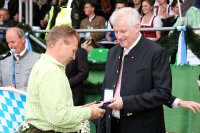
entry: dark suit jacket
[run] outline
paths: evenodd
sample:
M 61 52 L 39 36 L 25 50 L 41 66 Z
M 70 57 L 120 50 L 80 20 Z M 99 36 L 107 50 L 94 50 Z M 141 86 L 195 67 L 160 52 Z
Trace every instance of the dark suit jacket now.
M 170 66 L 168 62 L 168 57 L 164 48 L 153 42 L 143 37 L 142 36 L 138 43 L 124 58 L 123 70 L 122 74 L 121 89 L 120 94 L 123 100 L 123 108 L 120 112 L 120 123 L 121 133 L 165 133 L 165 129 L 163 111 L 163 107 L 162 105 L 167 103 L 170 101 L 172 84 L 171 77 L 171 71 Z M 120 68 L 119 68 L 123 52 L 123 48 L 119 45 L 110 49 L 106 65 L 105 78 L 104 77 L 102 96 L 105 88 L 115 90 L 116 85 Z M 99 122 L 98 133 L 111 133 L 111 110 L 107 108 L 106 111 L 106 115 Z
M 19 8 L 18 10 L 19 6 L 19 1 L 17 0 L 9 0 L 8 7 L 8 9 L 10 13 L 10 19 L 15 19 L 13 18 L 16 14 L 17 13 L 18 13 Z
M 40 10 L 39 5 L 34 2 L 32 3 L 33 5 L 33 26 L 40 26 L 40 17 L 38 15 L 40 14 Z M 22 11 L 23 21 L 25 21 L 25 13 L 26 7 L 25 3 L 22 3 Z
M 86 80 L 89 74 L 89 70 L 87 58 L 87 54 L 85 50 L 81 48 L 78 48 L 78 51 L 76 53 L 76 59 L 72 61 L 67 65 L 66 70 L 66 74 L 69 80 L 70 85 L 72 90 L 73 96 L 74 105 L 79 106 L 77 105 L 82 105 L 84 103 L 83 90 L 83 86 L 82 84 L 84 80 Z
M 173 27 L 176 22 L 178 18 L 179 17 L 172 16 L 167 18 L 163 21 L 163 27 Z M 168 35 L 170 31 L 161 31 L 161 36 L 163 37 Z

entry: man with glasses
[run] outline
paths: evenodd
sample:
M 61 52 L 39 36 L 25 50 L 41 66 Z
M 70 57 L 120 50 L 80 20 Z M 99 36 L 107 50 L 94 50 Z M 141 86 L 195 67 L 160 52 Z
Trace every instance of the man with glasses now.
M 18 89 L 22 89 L 22 90 L 26 91 L 27 84 L 30 73 L 33 66 L 40 56 L 41 55 L 27 50 L 25 44 L 25 36 L 24 32 L 20 28 L 14 27 L 9 29 L 8 29 L 6 33 L 6 40 L 10 49 L 12 50 L 12 56 L 10 56 L 0 61 L 0 86 L 6 87 L 7 86 L 11 86 Z

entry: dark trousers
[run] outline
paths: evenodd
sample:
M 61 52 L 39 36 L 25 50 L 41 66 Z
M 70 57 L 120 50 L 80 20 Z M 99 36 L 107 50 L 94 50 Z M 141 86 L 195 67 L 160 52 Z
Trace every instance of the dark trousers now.
M 111 119 L 111 132 L 114 133 L 121 133 L 120 124 L 120 119 L 118 119 L 112 116 Z
M 58 132 L 51 130 L 47 131 L 43 131 L 34 126 L 30 124 L 29 123 L 30 129 L 30 133 L 60 133 L 62 132 Z M 74 133 L 75 133 L 75 132 L 74 131 Z

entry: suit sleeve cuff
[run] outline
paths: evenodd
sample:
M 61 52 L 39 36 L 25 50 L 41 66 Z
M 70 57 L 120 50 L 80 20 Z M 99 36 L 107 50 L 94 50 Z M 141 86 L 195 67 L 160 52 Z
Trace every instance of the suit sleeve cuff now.
M 181 99 L 177 98 L 176 98 L 172 104 L 172 107 L 175 108 L 179 107 L 179 103 Z

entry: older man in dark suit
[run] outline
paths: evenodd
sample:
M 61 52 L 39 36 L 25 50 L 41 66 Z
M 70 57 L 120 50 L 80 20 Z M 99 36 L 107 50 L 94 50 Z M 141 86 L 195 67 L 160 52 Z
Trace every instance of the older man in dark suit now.
M 165 128 L 163 110 L 163 105 L 170 101 L 171 95 L 172 82 L 171 75 L 171 71 L 170 66 L 168 61 L 168 57 L 164 48 L 153 42 L 143 37 L 140 32 L 140 16 L 136 9 L 128 8 L 123 8 L 114 12 L 110 19 L 114 29 L 116 37 L 120 44 L 120 45 L 113 47 L 109 52 L 107 61 L 104 81 L 103 86 L 102 96 L 102 100 L 108 100 L 112 102 L 107 108 L 107 112 L 104 118 L 100 120 L 98 131 L 100 133 L 161 133 L 165 133 Z
M 194 112 L 200 112 L 200 104 L 193 101 L 185 101 L 177 98 L 171 95 L 172 83 L 170 66 L 168 61 L 168 57 L 164 48 L 157 44 L 143 37 L 140 32 L 140 15 L 135 9 L 127 8 L 123 8 L 114 12 L 110 19 L 114 29 L 116 37 L 120 44 L 120 45 L 113 47 L 109 52 L 107 61 L 104 81 L 103 83 L 102 100 L 112 103 L 106 107 L 106 115 L 99 122 L 98 133 L 165 133 L 165 128 L 163 110 L 162 104 L 174 107 L 178 106 L 192 110 Z

